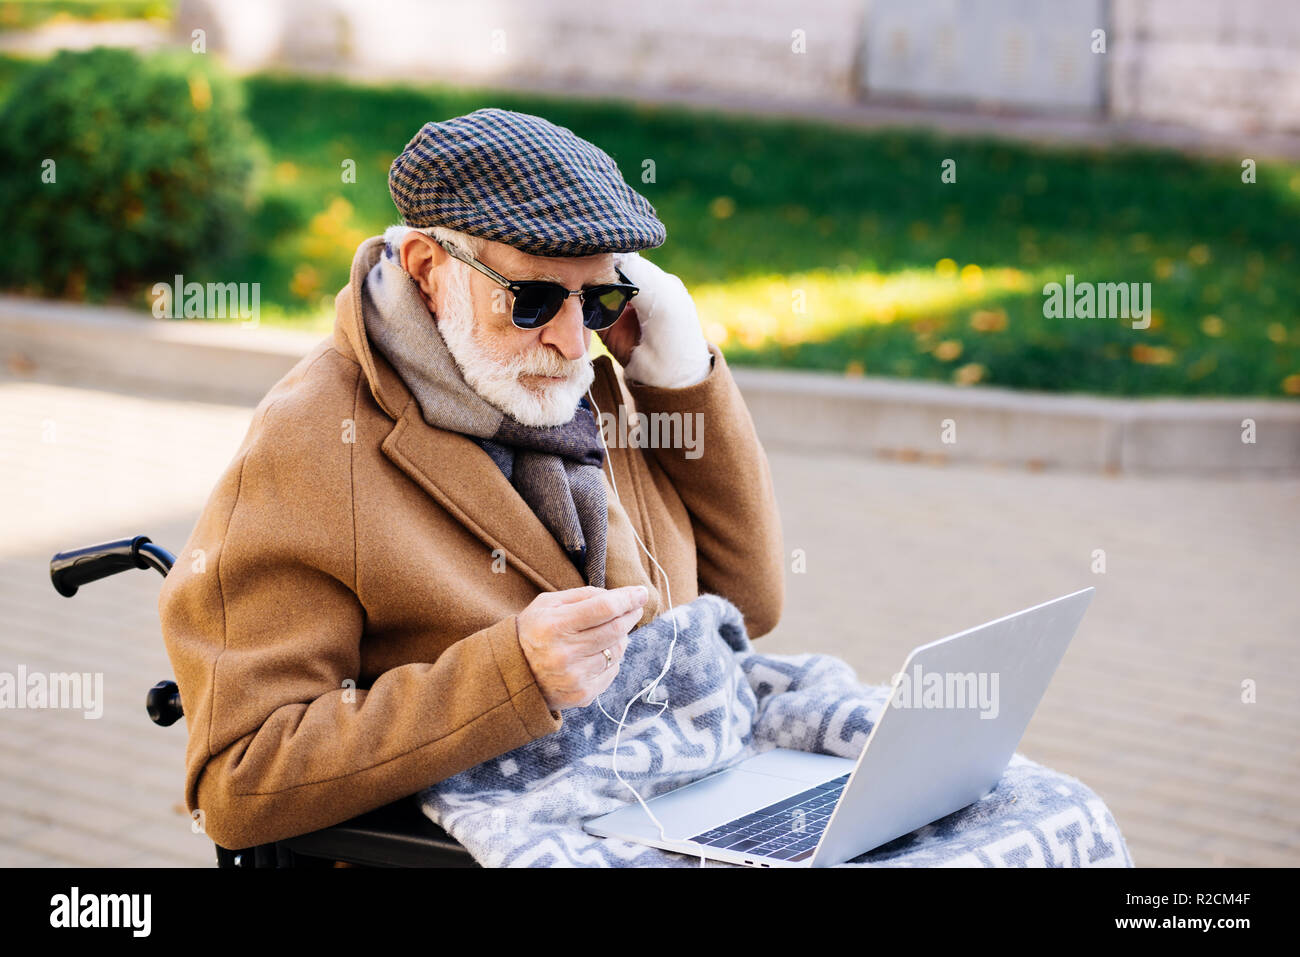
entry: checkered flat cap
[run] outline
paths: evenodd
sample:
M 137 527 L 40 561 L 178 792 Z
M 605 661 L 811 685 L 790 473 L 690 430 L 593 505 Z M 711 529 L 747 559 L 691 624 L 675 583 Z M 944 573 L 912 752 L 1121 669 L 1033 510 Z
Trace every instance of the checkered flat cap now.
M 389 190 L 405 225 L 417 227 L 442 226 L 513 246 L 533 255 L 562 257 L 642 250 L 663 244 L 667 230 L 648 201 L 627 185 L 611 156 L 571 131 L 537 116 L 495 108 L 486 108 L 442 122 L 427 122 L 391 165 Z

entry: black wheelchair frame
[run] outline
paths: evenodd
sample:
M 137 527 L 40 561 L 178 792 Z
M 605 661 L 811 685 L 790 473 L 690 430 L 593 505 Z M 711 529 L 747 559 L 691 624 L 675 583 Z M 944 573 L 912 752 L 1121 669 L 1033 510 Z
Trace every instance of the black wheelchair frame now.
M 339 864 L 368 867 L 478 867 L 469 852 L 419 811 L 410 797 L 328 828 L 270 843 L 242 849 L 228 849 L 214 843 L 218 868 L 334 867 Z M 80 586 L 127 570 L 152 568 L 165 577 L 174 565 L 175 557 L 142 534 L 129 538 L 96 544 L 54 554 L 49 565 L 54 590 L 65 597 L 74 597 Z M 153 723 L 166 728 L 184 716 L 177 683 L 167 678 L 154 685 L 146 695 L 145 709 Z

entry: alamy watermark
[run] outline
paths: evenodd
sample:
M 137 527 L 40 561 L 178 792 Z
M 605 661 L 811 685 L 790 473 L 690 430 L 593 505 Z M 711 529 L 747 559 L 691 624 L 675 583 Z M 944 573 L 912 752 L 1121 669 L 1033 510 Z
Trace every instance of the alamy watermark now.
M 1133 329 L 1147 329 L 1151 322 L 1151 282 L 1136 283 L 1108 282 L 1102 283 L 1076 282 L 1073 274 L 1067 274 L 1064 284 L 1049 281 L 1043 288 L 1044 301 L 1043 314 L 1044 318 L 1112 318 L 1137 319 L 1132 324 Z
M 246 325 L 257 325 L 260 318 L 260 283 L 214 283 L 185 282 L 182 275 L 176 274 L 171 284 L 159 282 L 152 287 L 153 302 L 152 311 L 155 318 L 242 319 Z
M 924 672 L 918 663 L 913 666 L 911 674 L 903 671 L 894 675 L 890 684 L 898 690 L 891 698 L 892 707 L 899 708 L 946 709 L 979 708 L 981 719 L 995 719 L 999 712 L 999 672 Z
M 103 713 L 103 673 L 61 673 L 28 672 L 26 666 L 20 665 L 17 672 L 0 672 L 0 709 L 59 709 L 82 710 L 84 719 L 99 719 Z
M 620 406 L 618 413 L 602 412 L 599 417 L 602 434 L 606 447 L 633 448 L 680 448 L 686 450 L 686 459 L 699 458 L 703 453 L 704 414 L 700 412 L 692 413 L 671 412 L 635 413 L 630 424 L 626 406 Z
M 131 930 L 134 937 L 149 937 L 151 932 L 151 893 L 83 893 L 78 886 L 72 886 L 67 894 L 54 894 L 50 900 L 50 926 L 54 928 L 119 928 Z

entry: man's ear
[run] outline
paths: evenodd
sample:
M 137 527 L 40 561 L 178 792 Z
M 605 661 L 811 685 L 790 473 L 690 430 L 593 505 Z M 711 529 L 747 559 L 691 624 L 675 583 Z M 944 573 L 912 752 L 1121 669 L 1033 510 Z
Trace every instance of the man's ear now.
M 416 282 L 431 314 L 435 312 L 436 298 L 436 283 L 434 279 L 434 269 L 447 258 L 447 254 L 438 243 L 426 234 L 413 230 L 403 238 L 399 252 L 399 259 L 403 268 Z

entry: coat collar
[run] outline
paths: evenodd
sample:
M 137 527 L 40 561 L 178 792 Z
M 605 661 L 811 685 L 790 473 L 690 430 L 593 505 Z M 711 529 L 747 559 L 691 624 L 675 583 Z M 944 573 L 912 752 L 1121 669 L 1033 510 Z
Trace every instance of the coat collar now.
M 383 355 L 372 349 L 362 320 L 361 289 L 367 273 L 383 253 L 384 237 L 376 236 L 363 241 L 354 257 L 348 286 L 336 295 L 335 348 L 361 366 L 371 393 L 379 407 L 395 424 L 380 446 L 387 457 L 486 545 L 484 561 L 491 561 L 494 549 L 542 590 L 559 590 L 584 586 L 585 580 L 555 539 L 484 450 L 464 435 L 431 426 L 425 421 L 412 394 Z M 604 354 L 596 359 L 592 393 L 601 409 L 616 409 L 621 396 L 611 359 Z

